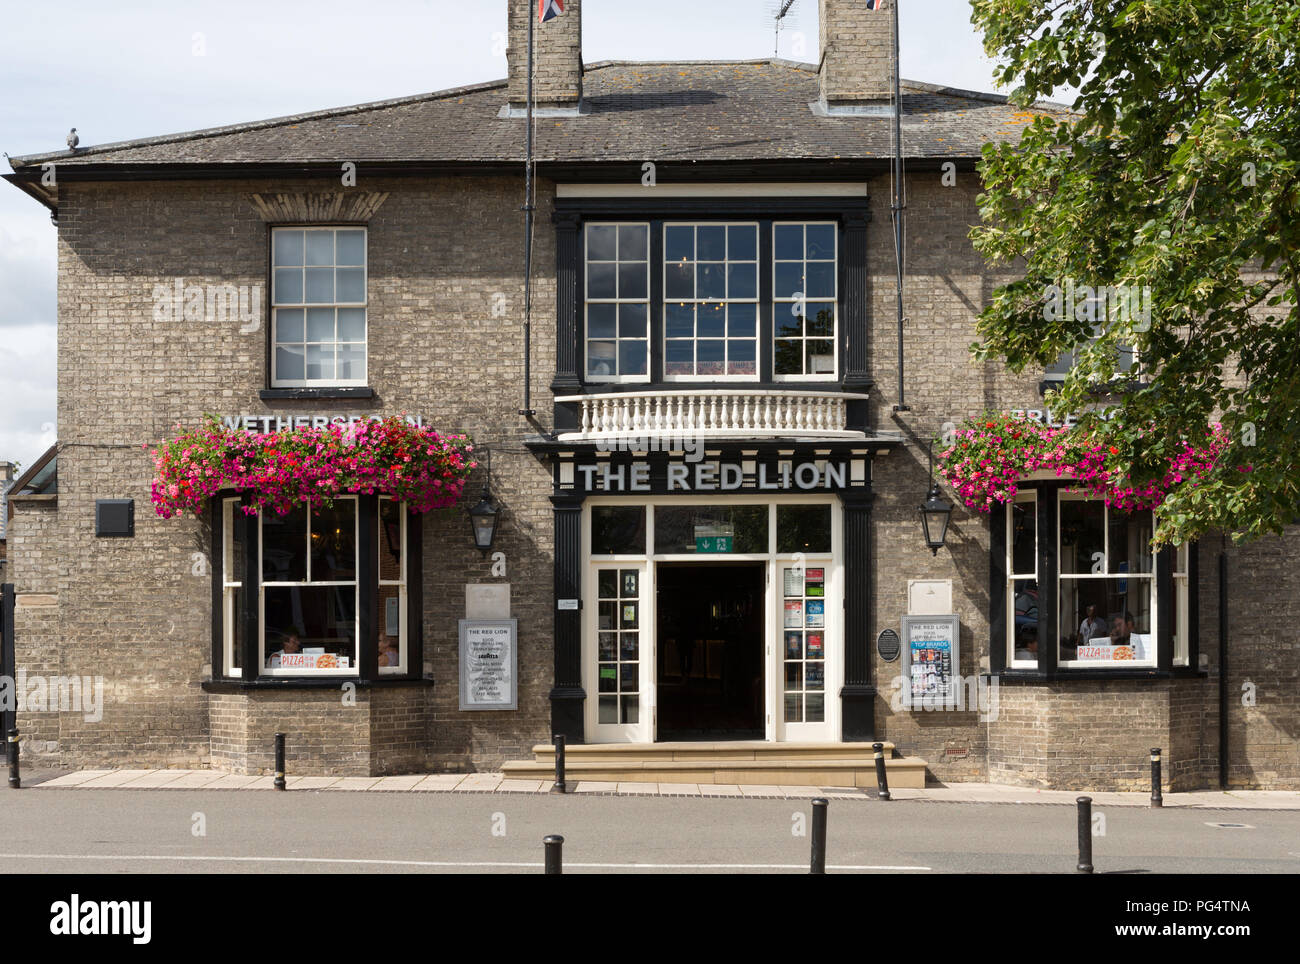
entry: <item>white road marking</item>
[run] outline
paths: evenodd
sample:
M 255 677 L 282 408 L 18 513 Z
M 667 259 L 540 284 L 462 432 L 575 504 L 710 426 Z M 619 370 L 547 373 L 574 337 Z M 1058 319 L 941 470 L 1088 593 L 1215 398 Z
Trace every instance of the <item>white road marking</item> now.
M 428 861 L 352 858 L 224 856 L 145 855 L 35 854 L 0 853 L 0 859 L 39 859 L 141 861 L 262 862 L 408 866 L 427 867 L 475 867 L 536 868 L 544 866 L 543 862 L 475 861 Z M 782 869 L 805 870 L 809 864 L 719 863 L 629 863 L 577 862 L 565 861 L 564 867 L 592 869 Z M 827 870 L 930 871 L 931 867 L 919 866 L 865 865 L 827 865 Z

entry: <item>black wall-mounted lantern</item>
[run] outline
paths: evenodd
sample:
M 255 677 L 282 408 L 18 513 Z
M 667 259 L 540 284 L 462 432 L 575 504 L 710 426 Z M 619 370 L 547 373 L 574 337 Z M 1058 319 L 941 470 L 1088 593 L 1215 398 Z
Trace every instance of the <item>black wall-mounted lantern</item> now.
M 933 475 L 933 455 L 931 441 L 929 458 L 931 486 L 926 502 L 919 508 L 926 546 L 931 549 L 933 555 L 937 555 L 938 550 L 945 545 L 946 533 L 954 507 L 941 497 L 938 484 Z
M 492 547 L 496 529 L 499 510 L 492 500 L 489 488 L 490 472 L 490 451 L 489 449 L 486 469 L 487 473 L 485 480 L 481 499 L 469 512 L 472 534 L 475 547 L 486 553 Z

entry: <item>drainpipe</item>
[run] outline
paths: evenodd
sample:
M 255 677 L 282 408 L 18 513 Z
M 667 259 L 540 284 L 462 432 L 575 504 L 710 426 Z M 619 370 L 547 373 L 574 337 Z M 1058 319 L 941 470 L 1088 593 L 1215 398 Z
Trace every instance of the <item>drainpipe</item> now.
M 1225 544 L 1218 555 L 1219 629 L 1218 657 L 1219 661 L 1219 781 L 1221 789 L 1228 788 L 1228 777 L 1229 725 L 1228 716 L 1229 702 L 1228 679 L 1228 561 Z

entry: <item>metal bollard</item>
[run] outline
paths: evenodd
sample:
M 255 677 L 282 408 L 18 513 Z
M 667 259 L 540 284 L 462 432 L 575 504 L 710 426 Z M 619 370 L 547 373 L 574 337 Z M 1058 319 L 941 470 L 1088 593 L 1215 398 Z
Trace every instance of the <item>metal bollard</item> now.
M 826 834 L 828 801 L 823 798 L 816 798 L 811 801 L 813 806 L 810 874 L 826 874 Z
M 883 743 L 877 742 L 872 744 L 874 752 L 875 764 L 879 795 L 879 799 L 887 801 L 891 799 L 887 778 L 883 748 Z
M 1163 801 L 1161 787 L 1162 778 L 1161 747 L 1151 748 L 1151 774 L 1152 788 L 1150 806 L 1159 808 L 1163 806 Z
M 1078 812 L 1078 849 L 1079 853 L 1077 871 L 1081 873 L 1093 873 L 1092 853 L 1091 818 L 1091 797 L 1081 796 L 1077 798 Z
M 563 735 L 558 734 L 553 736 L 555 751 L 555 780 L 552 792 L 564 794 L 568 791 L 565 777 L 565 739 Z
M 285 768 L 285 733 L 275 733 L 275 763 L 274 788 L 282 791 L 286 789 Z
M 563 835 L 547 835 L 543 840 L 545 851 L 545 874 L 549 875 L 553 874 L 558 875 L 562 874 L 562 848 L 564 841 Z
M 19 764 L 19 745 L 20 741 L 18 728 L 10 728 L 7 735 L 7 751 L 9 770 L 8 784 L 10 788 L 17 789 L 21 787 Z

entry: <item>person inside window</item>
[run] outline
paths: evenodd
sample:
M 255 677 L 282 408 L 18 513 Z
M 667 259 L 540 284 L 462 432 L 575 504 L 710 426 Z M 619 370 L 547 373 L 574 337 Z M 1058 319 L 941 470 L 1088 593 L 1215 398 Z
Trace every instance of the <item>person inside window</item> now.
M 1079 629 L 1079 638 L 1082 643 L 1086 644 L 1093 639 L 1107 636 L 1106 622 L 1098 616 L 1096 605 L 1088 605 L 1085 614 L 1085 618 L 1081 623 Z
M 1111 646 L 1130 646 L 1130 637 L 1134 627 L 1133 619 L 1131 613 L 1126 612 L 1122 615 L 1114 615 L 1110 634 Z
M 283 648 L 275 653 L 271 654 L 268 658 L 267 664 L 268 668 L 279 668 L 281 664 L 281 656 L 285 654 L 296 654 L 302 651 L 300 636 L 298 632 L 290 632 L 283 643 Z
M 1027 626 L 1021 630 L 1017 643 L 1015 658 L 1019 660 L 1038 660 L 1038 638 L 1037 631 L 1032 627 Z
M 378 658 L 378 667 L 398 667 L 400 662 L 400 655 L 396 637 L 385 636 L 381 637 Z

